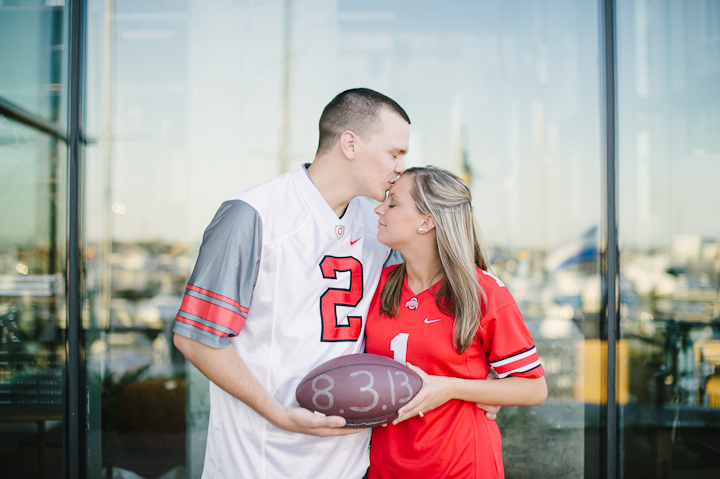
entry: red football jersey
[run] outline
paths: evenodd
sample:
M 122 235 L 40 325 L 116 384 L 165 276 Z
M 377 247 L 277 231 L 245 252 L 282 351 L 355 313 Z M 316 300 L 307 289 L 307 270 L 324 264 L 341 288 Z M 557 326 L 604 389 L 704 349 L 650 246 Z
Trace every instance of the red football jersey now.
M 396 317 L 390 318 L 380 314 L 380 294 L 394 265 L 384 270 L 369 312 L 366 328 L 368 353 L 379 354 L 416 365 L 431 375 L 484 380 L 492 365 L 502 378 L 509 375 L 536 378 L 545 375 L 534 347 L 533 339 L 513 298 L 501 280 L 478 268 L 478 279 L 487 297 L 482 306 L 483 315 L 476 341 L 461 355 L 452 345 L 454 318 L 444 314 L 438 309 L 433 292 L 440 286 L 440 281 L 430 290 L 415 294 L 408 288 L 406 279 L 403 285 L 399 312 Z M 420 417 L 414 417 L 397 425 L 374 428 L 372 437 L 369 479 L 401 477 L 426 478 L 504 478 L 501 439 L 496 423 L 487 419 L 484 412 L 473 403 L 459 400 L 452 400 Z

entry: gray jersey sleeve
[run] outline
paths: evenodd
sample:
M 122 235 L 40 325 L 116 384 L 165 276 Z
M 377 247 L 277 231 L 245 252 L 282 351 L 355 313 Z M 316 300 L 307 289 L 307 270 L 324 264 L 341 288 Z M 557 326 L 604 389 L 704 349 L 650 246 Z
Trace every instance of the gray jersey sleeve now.
M 174 332 L 212 347 L 221 348 L 230 344 L 230 337 L 237 335 L 244 325 L 258 272 L 262 241 L 262 221 L 256 210 L 242 200 L 231 200 L 222 204 L 211 223 L 205 231 L 197 262 L 186 288 L 182 303 L 173 328 Z

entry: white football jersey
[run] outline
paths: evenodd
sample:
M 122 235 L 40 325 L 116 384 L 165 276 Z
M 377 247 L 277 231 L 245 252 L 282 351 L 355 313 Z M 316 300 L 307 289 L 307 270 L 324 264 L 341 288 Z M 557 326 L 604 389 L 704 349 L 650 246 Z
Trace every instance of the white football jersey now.
M 204 235 L 200 253 L 175 322 L 174 332 L 214 347 L 232 344 L 258 380 L 283 405 L 297 405 L 295 390 L 300 381 L 309 371 L 326 361 L 339 356 L 363 352 L 365 320 L 382 268 L 392 251 L 377 241 L 377 217 L 370 202 L 359 197 L 352 200 L 342 218 L 338 218 L 309 178 L 304 166 L 295 173 L 284 175 L 250 189 L 223 203 Z M 210 389 L 211 408 L 203 478 L 362 478 L 367 469 L 370 429 L 350 436 L 322 438 L 285 431 L 275 427 L 249 407 L 211 382 Z M 398 262 L 395 255 L 387 263 Z

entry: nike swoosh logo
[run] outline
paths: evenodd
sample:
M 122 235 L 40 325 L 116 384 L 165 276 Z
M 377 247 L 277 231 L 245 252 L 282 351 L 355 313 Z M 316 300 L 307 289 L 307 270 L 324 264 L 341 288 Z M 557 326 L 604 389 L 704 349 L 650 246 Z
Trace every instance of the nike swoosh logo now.
M 427 324 L 436 322 L 441 321 L 442 318 L 431 320 L 428 319 L 430 318 L 425 318 L 424 322 L 427 323 Z
M 361 237 L 355 240 L 350 242 L 351 246 L 353 245 L 361 239 L 363 237 Z

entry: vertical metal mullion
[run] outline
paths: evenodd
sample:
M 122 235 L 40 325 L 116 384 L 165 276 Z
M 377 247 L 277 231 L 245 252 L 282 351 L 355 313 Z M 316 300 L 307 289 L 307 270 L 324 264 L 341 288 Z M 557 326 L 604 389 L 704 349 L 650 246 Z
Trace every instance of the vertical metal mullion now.
M 605 452 L 605 476 L 609 479 L 617 477 L 619 472 L 618 425 L 618 410 L 616 390 L 617 341 L 619 332 L 618 311 L 619 277 L 617 215 L 617 177 L 616 173 L 617 157 L 617 81 L 616 62 L 617 58 L 616 43 L 616 5 L 614 0 L 603 0 L 601 4 L 601 32 L 603 99 L 602 103 L 603 125 L 603 145 L 605 165 L 604 185 L 605 215 L 604 294 L 606 301 L 605 329 L 607 342 L 607 379 L 606 384 L 607 402 L 605 416 L 604 444 Z
M 86 477 L 86 404 L 83 331 L 81 311 L 80 220 L 80 196 L 82 111 L 83 37 L 84 4 L 83 0 L 69 0 L 69 57 L 68 80 L 68 178 L 67 247 L 67 314 L 65 403 L 66 439 L 66 477 L 73 479 L 81 479 Z

